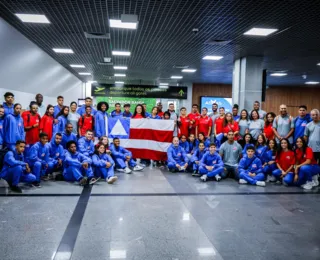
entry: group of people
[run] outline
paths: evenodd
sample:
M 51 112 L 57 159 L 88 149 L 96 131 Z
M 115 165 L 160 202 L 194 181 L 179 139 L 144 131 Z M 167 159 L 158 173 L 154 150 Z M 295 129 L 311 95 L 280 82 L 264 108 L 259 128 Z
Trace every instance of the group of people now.
M 193 176 L 200 176 L 201 181 L 206 181 L 211 178 L 217 181 L 227 177 L 235 178 L 241 184 L 249 184 L 261 186 L 265 186 L 266 182 L 275 182 L 289 186 L 300 186 L 305 189 L 311 189 L 319 184 L 318 178 L 320 173 L 320 132 L 319 109 L 312 109 L 309 114 L 305 105 L 299 106 L 298 116 L 294 118 L 288 114 L 286 105 L 280 105 L 280 114 L 276 115 L 272 112 L 266 112 L 260 109 L 260 104 L 257 100 L 253 105 L 253 110 L 249 112 L 244 109 L 238 115 L 238 106 L 234 105 L 232 112 L 225 113 L 225 109 L 216 104 L 212 104 L 212 113 L 208 115 L 208 109 L 203 107 L 200 115 L 197 104 L 192 105 L 192 113 L 187 115 L 185 107 L 180 109 L 180 116 L 177 120 L 178 136 L 174 137 L 172 144 L 168 150 L 168 167 L 170 171 L 191 171 Z
M 65 106 L 63 96 L 57 96 L 57 105 L 44 106 L 42 94 L 36 94 L 35 101 L 31 101 L 28 109 L 23 111 L 20 103 L 14 103 L 14 93 L 7 92 L 4 96 L 5 101 L 0 108 L 0 148 L 4 156 L 0 177 L 6 180 L 13 191 L 21 192 L 18 182 L 26 182 L 39 188 L 41 180 L 47 180 L 62 172 L 60 177 L 67 181 L 78 181 L 80 185 L 93 184 L 103 177 L 108 183 L 114 183 L 117 179 L 113 172 L 117 170 L 129 173 L 142 170 L 144 165 L 138 164 L 132 153 L 120 145 L 120 140 L 116 137 L 109 146 L 107 123 L 108 117 L 124 117 L 136 119 L 147 118 L 161 120 L 174 120 L 173 142 L 168 151 L 167 167 L 172 171 L 192 171 L 193 176 L 199 176 L 204 181 L 213 177 L 218 181 L 228 176 L 238 179 L 240 183 L 248 183 L 264 186 L 265 181 L 279 181 L 287 185 L 298 185 L 309 190 L 318 184 L 320 148 L 320 133 L 319 110 L 313 109 L 308 115 L 306 106 L 299 106 L 299 116 L 294 118 L 288 114 L 286 106 L 281 104 L 279 116 L 271 112 L 267 113 L 260 109 L 260 103 L 256 101 L 251 112 L 244 109 L 238 115 L 238 105 L 233 106 L 232 112 L 225 113 L 225 109 L 214 103 L 212 107 L 212 113 L 208 114 L 208 108 L 203 108 L 199 114 L 197 104 L 193 104 L 191 113 L 187 114 L 187 109 L 182 107 L 179 114 L 175 112 L 174 104 L 169 104 L 168 111 L 162 111 L 162 104 L 153 107 L 149 113 L 145 104 L 138 104 L 132 114 L 130 110 L 130 104 L 125 104 L 122 111 L 121 104 L 116 103 L 114 110 L 108 113 L 109 106 L 108 102 L 98 102 L 96 109 L 92 106 L 92 98 L 86 97 L 85 104 L 78 108 L 77 102 L 71 102 L 70 106 Z M 145 163 L 149 158 L 141 158 Z

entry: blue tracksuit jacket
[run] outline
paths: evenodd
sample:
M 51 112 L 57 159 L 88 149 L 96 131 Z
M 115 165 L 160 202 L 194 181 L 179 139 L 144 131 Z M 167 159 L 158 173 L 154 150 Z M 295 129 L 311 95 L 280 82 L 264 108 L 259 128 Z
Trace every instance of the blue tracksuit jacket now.
M 86 112 L 85 110 L 86 106 L 85 104 L 83 105 L 77 109 L 77 113 L 81 116 L 83 116 Z M 91 105 L 91 115 L 95 115 L 97 111 L 98 110 L 94 109 Z
M 92 156 L 94 152 L 94 142 L 91 140 L 87 140 L 86 137 L 81 137 L 78 141 L 78 151 L 88 157 Z
M 116 118 L 118 117 L 122 117 L 123 113 L 120 109 L 119 113 L 116 112 L 116 110 L 113 110 L 111 113 L 111 117 Z
M 28 156 L 27 161 L 31 163 L 29 164 L 32 165 L 37 162 L 40 162 L 43 166 L 47 164 L 49 161 L 49 148 L 47 144 L 43 145 L 39 142 L 38 142 L 35 144 L 30 148 Z
M 218 166 L 223 167 L 224 165 L 224 164 L 220 155 L 216 152 L 214 154 L 210 154 L 210 152 L 206 152 L 203 156 L 200 162 L 200 166 L 204 166 L 202 167 L 209 166 Z
M 63 146 L 61 144 L 57 145 L 55 142 L 55 135 L 53 135 L 53 137 L 51 141 L 47 144 L 49 151 L 49 156 L 52 163 L 56 164 L 58 163 L 58 159 L 64 160 L 65 154 Z
M 95 133 L 96 137 L 100 138 L 101 136 L 105 136 L 107 135 L 106 130 L 106 117 L 108 117 L 108 116 L 107 112 L 97 111 L 95 115 L 95 122 L 94 127 L 95 125 Z
M 77 136 L 73 133 L 68 134 L 64 131 L 62 134 L 62 140 L 61 144 L 65 150 L 66 148 L 66 146 L 67 142 L 72 141 L 78 142 L 77 141 Z
M 179 141 L 179 146 L 183 148 L 184 149 L 186 153 L 190 153 L 189 148 L 189 144 L 186 140 L 186 142 L 183 142 Z
M 201 161 L 201 160 L 205 154 L 206 152 L 205 150 L 201 151 L 199 150 L 201 149 L 196 149 L 192 156 L 190 160 L 192 161 L 190 162 L 200 161 Z
M 13 104 L 10 108 L 5 101 L 4 103 L 3 101 L 4 113 L 5 116 L 9 114 L 13 114 L 14 112 L 14 106 Z
M 114 162 L 110 155 L 104 153 L 104 154 L 99 155 L 95 154 L 92 157 L 92 166 L 97 167 L 105 167 L 106 163 L 106 162 L 110 162 L 113 166 L 114 164 Z
M 81 168 L 82 164 L 82 163 L 86 162 L 89 164 L 93 163 L 92 162 L 92 160 L 88 157 L 78 152 L 74 153 L 76 154 L 71 154 L 68 150 L 67 152 L 66 150 L 65 157 L 63 164 L 64 168 L 64 172 L 66 172 L 69 167 L 72 167 Z
M 66 125 L 68 121 L 67 118 L 67 117 L 61 115 L 61 116 L 58 117 L 58 123 L 53 125 L 53 135 L 55 135 L 55 133 L 63 133 L 65 130 Z
M 188 161 L 187 155 L 184 149 L 180 146 L 175 147 L 173 144 L 171 144 L 167 151 L 168 160 L 168 164 L 169 163 L 179 164 L 183 162 L 187 163 Z
M 110 145 L 110 149 L 112 157 L 116 159 L 117 158 L 119 158 L 125 160 L 126 158 L 124 157 L 128 156 L 131 156 L 132 158 L 132 153 L 128 150 L 123 147 L 120 146 L 116 148 L 113 143 Z
M 245 157 L 240 160 L 238 168 L 240 173 L 242 172 L 240 171 L 246 171 L 257 174 L 258 172 L 259 174 L 262 170 L 262 164 L 260 159 L 254 155 L 252 158 Z
M 19 113 L 19 115 L 11 114 L 7 114 L 4 120 L 4 138 L 5 142 L 8 146 L 13 145 L 15 146 L 17 140 L 25 140 L 25 136 L 23 120 Z
M 0 118 L 0 145 L 3 145 L 4 143 L 4 117 Z
M 132 113 L 130 112 L 126 113 L 128 112 L 123 112 L 122 116 L 125 117 L 131 118 L 132 117 Z
M 268 147 L 267 149 L 267 146 L 258 145 L 260 146 L 256 147 L 255 155 L 261 160 L 262 166 L 265 162 L 265 159 Z

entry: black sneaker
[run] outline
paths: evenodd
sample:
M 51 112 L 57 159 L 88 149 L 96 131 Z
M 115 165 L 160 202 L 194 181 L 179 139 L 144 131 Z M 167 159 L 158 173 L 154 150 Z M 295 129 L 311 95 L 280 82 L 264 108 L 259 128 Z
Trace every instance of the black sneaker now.
M 20 187 L 16 186 L 10 186 L 11 191 L 14 192 L 18 193 L 22 193 L 22 189 Z
M 177 171 L 173 168 L 169 170 L 171 173 L 175 173 Z
M 196 176 L 197 177 L 201 175 L 199 174 L 197 174 L 199 173 L 195 170 L 194 172 L 193 170 L 192 176 Z
M 33 182 L 32 184 L 34 187 L 41 188 L 40 182 Z

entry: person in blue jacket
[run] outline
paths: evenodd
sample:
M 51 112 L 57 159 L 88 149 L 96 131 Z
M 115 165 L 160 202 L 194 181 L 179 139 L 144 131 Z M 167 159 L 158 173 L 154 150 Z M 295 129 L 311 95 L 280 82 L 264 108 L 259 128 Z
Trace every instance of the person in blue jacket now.
M 87 157 L 91 158 L 91 157 L 94 153 L 94 146 L 93 137 L 93 133 L 91 130 L 87 130 L 85 136 L 79 138 L 78 143 L 78 150 L 79 152 Z
M 190 153 L 191 157 L 196 150 L 198 148 L 197 143 L 195 137 L 195 135 L 194 134 L 190 134 L 188 139 L 189 149 L 188 149 Z
M 39 134 L 39 137 L 40 141 L 34 144 L 30 149 L 28 154 L 27 161 L 28 162 L 33 174 L 36 176 L 36 181 L 33 186 L 40 187 L 41 176 L 43 180 L 48 180 L 48 178 L 45 174 L 48 168 L 49 158 L 49 149 L 47 145 L 48 141 L 48 135 L 44 132 Z
M 20 114 L 21 112 L 21 105 L 17 102 L 14 106 L 14 110 L 13 114 L 8 114 L 5 116 L 4 123 L 4 138 L 6 147 L 12 151 L 16 150 L 15 149 L 16 142 L 19 140 L 25 140 L 25 136 L 23 120 Z
M 4 109 L 2 105 L 0 105 L 0 149 L 3 149 L 4 145 Z
M 106 153 L 106 147 L 104 144 L 100 143 L 95 147 L 95 152 L 93 156 L 92 157 L 92 165 L 94 170 L 94 174 L 96 177 L 100 177 L 106 180 L 108 184 L 111 184 L 118 180 L 117 176 L 114 176 L 114 166 L 115 164 L 111 156 Z
M 205 148 L 207 152 L 210 144 L 210 138 L 206 138 L 204 134 L 204 132 L 203 134 L 202 132 L 198 134 L 198 139 L 196 139 L 196 144 L 198 148 L 199 143 L 202 142 L 205 144 Z
M 205 153 L 200 162 L 199 172 L 201 176 L 200 179 L 205 182 L 209 178 L 215 177 L 216 181 L 220 181 L 222 177 L 221 176 L 221 175 L 224 171 L 224 164 L 221 157 L 216 151 L 216 145 L 215 143 L 211 143 L 209 147 L 209 151 Z
M 256 145 L 255 148 L 255 154 L 261 161 L 262 165 L 264 165 L 265 161 L 265 159 L 267 151 L 268 148 L 266 144 L 267 144 L 265 136 L 262 134 L 260 134 L 257 139 Z
M 187 139 L 185 135 L 181 135 L 179 143 L 179 146 L 183 148 L 188 155 L 189 153 L 189 142 L 188 144 Z
M 77 137 L 73 132 L 73 125 L 70 123 L 69 122 L 66 126 L 65 130 L 62 134 L 62 140 L 61 144 L 65 150 L 66 148 L 66 146 L 67 142 L 72 141 L 78 142 L 77 141 Z
M 179 146 L 179 141 L 178 137 L 174 137 L 172 143 L 168 149 L 167 152 L 167 158 L 168 156 L 167 164 L 168 168 L 170 171 L 171 172 L 184 171 L 187 169 L 189 160 L 185 151 L 182 147 Z
M 64 100 L 63 96 L 58 96 L 57 99 L 57 104 L 58 105 L 54 106 L 54 118 L 56 119 L 58 114 L 59 114 L 61 110 L 64 107 L 63 102 L 64 104 Z M 55 120 L 56 122 L 58 121 L 56 120 Z
M 293 143 L 295 144 L 297 139 L 302 136 L 304 136 L 304 132 L 307 124 L 311 122 L 312 120 L 309 113 L 308 115 L 307 112 L 307 106 L 303 105 L 302 105 L 300 106 L 299 107 L 299 116 L 294 119 L 294 139 Z
M 95 178 L 91 167 L 92 161 L 90 158 L 78 152 L 77 151 L 77 146 L 75 141 L 69 141 L 66 146 L 67 150 L 65 154 L 65 158 L 63 164 L 63 176 L 66 181 L 72 182 L 77 181 L 81 186 L 85 185 L 89 182 L 90 186 L 95 183 L 101 178 Z
M 94 123 L 95 129 L 95 135 L 98 139 L 99 138 L 108 134 L 107 130 L 108 122 L 107 123 L 108 117 L 107 111 L 109 108 L 109 106 L 107 102 L 102 101 L 97 104 L 97 110 L 98 110 L 95 115 L 95 125 Z
M 149 114 L 148 118 L 153 119 L 162 119 L 158 114 L 157 116 L 158 112 L 158 108 L 156 106 L 152 108 L 152 112 L 153 113 Z
M 63 107 L 58 114 L 56 118 L 57 120 L 57 121 L 53 126 L 53 136 L 56 133 L 63 133 L 64 130 L 68 122 L 69 107 L 67 106 L 63 106 Z
M 202 143 L 199 143 L 198 149 L 196 149 L 192 156 L 190 160 L 190 165 L 192 165 L 192 167 L 193 171 L 192 176 L 200 176 L 200 174 L 198 172 L 200 164 L 200 162 L 203 156 L 206 152 L 204 143 L 200 142 Z
M 32 183 L 36 182 L 36 177 L 32 174 L 29 165 L 25 162 L 24 155 L 25 145 L 26 147 L 25 141 L 21 140 L 16 141 L 15 151 L 8 151 L 4 157 L 4 164 L 2 169 L 0 173 L 0 178 L 1 178 L 7 181 L 11 190 L 18 193 L 22 193 L 22 189 L 18 186 L 19 182 Z
M 90 106 L 91 108 L 91 114 L 94 115 L 95 115 L 97 111 L 93 108 L 92 103 L 92 98 L 88 97 L 86 97 L 85 100 L 85 104 L 78 108 L 77 113 L 81 116 L 83 116 L 86 112 L 86 107 Z
M 132 117 L 132 113 L 130 111 L 130 104 L 124 104 L 124 111 L 122 115 L 124 117 L 131 118 Z
M 130 174 L 132 171 L 139 171 L 143 170 L 143 167 L 139 165 L 133 160 L 131 152 L 123 147 L 120 146 L 120 139 L 116 137 L 116 138 L 113 139 L 113 143 L 110 146 L 111 155 L 113 159 L 115 162 L 115 166 L 116 170 Z
M 247 152 L 247 147 L 255 145 L 254 144 L 254 143 L 252 135 L 250 133 L 246 133 L 243 138 L 243 139 L 239 141 L 239 145 L 240 143 L 243 149 L 242 152 L 242 156 L 245 157 L 247 156 L 246 150 Z
M 116 103 L 115 106 L 115 110 L 112 111 L 110 115 L 112 116 L 110 117 L 117 118 L 122 117 L 122 113 L 123 114 L 121 110 L 121 105 L 120 103 Z
M 275 182 L 276 180 L 275 176 L 272 175 L 272 172 L 277 169 L 276 160 L 276 156 L 277 150 L 278 150 L 276 141 L 273 139 L 269 140 L 268 139 L 267 147 L 268 147 L 267 151 L 264 156 L 264 162 L 262 170 L 265 175 L 266 179 L 266 182 Z
M 47 145 L 49 149 L 49 159 L 47 172 L 48 174 L 52 174 L 54 172 L 61 171 L 62 169 L 62 165 L 64 158 L 64 152 L 65 154 L 62 144 L 61 146 L 62 138 L 62 134 L 60 133 L 56 133 L 53 137 L 51 141 Z
M 247 149 L 247 156 L 241 159 L 238 167 L 239 173 L 239 184 L 246 184 L 248 183 L 254 185 L 261 186 L 265 186 L 265 182 L 264 181 L 265 177 L 262 171 L 262 165 L 261 160 L 257 157 L 255 155 L 255 147 L 250 145 Z
M 14 94 L 10 92 L 6 92 L 4 95 L 5 102 L 3 102 L 3 106 L 5 115 L 12 114 L 14 113 Z
M 152 115 L 151 114 L 147 112 L 147 107 L 146 103 L 142 103 L 143 108 L 144 106 L 145 114 L 146 118 L 148 118 Z

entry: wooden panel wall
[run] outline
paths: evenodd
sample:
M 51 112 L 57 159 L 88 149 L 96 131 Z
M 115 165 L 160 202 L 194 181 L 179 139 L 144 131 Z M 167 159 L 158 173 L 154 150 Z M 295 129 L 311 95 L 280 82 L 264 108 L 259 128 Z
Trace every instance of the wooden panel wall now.
M 306 105 L 309 111 L 314 108 L 320 109 L 320 88 L 313 87 L 299 86 L 269 86 L 266 92 L 266 101 L 262 103 L 262 108 L 267 111 L 272 111 L 278 114 L 280 105 L 285 103 L 288 107 L 288 110 L 291 115 L 297 115 L 298 105 Z M 201 96 L 211 96 L 232 97 L 232 85 L 216 84 L 210 84 L 194 83 L 192 91 L 192 103 L 196 103 L 199 104 Z

